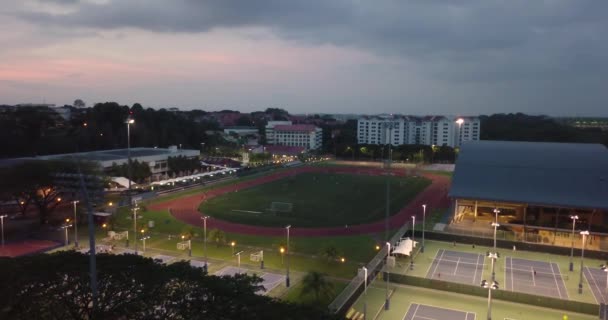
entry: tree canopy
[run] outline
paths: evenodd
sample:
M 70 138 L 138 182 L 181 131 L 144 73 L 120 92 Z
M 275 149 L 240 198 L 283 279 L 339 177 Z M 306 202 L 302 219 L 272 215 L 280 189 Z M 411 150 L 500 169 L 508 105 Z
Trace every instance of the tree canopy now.
M 323 310 L 284 302 L 255 293 L 261 289 L 259 277 L 243 275 L 217 277 L 205 274 L 203 269 L 192 267 L 185 261 L 165 265 L 155 262 L 150 258 L 133 255 L 115 255 L 99 254 L 97 258 L 98 286 L 98 297 L 95 310 L 92 308 L 93 297 L 89 286 L 88 257 L 77 252 L 60 252 L 52 254 L 0 259 L 0 280 L 4 287 L 14 289 L 0 291 L 0 318 L 11 319 L 244 319 L 336 319 Z

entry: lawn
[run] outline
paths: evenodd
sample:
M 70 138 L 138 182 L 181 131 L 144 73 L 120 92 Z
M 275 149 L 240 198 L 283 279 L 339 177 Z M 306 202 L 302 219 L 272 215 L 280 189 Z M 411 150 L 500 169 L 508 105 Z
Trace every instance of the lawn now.
M 336 174 L 305 173 L 236 192 L 228 193 L 205 201 L 200 208 L 205 214 L 220 219 L 244 224 L 276 227 L 292 224 L 301 227 L 326 227 L 352 225 L 374 222 L 384 218 L 386 198 L 386 177 Z M 392 215 L 396 213 L 432 182 L 422 177 L 390 177 L 391 191 L 390 207 Z M 271 202 L 280 202 L 291 203 L 293 207 L 292 212 L 276 213 L 270 211 Z

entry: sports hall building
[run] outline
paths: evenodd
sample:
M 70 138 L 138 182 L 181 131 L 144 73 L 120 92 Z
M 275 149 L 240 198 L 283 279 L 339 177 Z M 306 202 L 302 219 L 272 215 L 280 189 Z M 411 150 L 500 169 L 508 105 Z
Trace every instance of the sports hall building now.
M 588 245 L 590 249 L 608 250 L 608 173 L 608 148 L 599 144 L 487 141 L 471 141 L 463 144 L 458 157 L 449 196 L 452 200 L 453 217 L 447 231 L 473 234 L 479 232 L 491 237 L 494 233 L 490 223 L 496 219 L 495 208 L 499 211 L 497 215 L 500 226 L 500 238 L 571 247 L 574 221 L 574 242 L 576 247 L 580 247 L 582 243 L 579 231 L 588 229 L 591 233 Z

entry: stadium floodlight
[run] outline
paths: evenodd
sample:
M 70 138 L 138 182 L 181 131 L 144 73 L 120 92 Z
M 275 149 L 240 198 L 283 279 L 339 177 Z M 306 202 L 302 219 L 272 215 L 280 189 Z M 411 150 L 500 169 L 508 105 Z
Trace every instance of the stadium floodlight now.
M 572 220 L 572 224 L 571 243 L 571 252 L 569 264 L 569 271 L 573 271 L 573 259 L 574 239 L 574 235 L 576 222 L 579 218 L 578 215 L 571 215 L 570 218 Z
M 578 290 L 579 294 L 582 294 L 583 288 L 583 278 L 584 258 L 584 253 L 586 242 L 586 237 L 590 234 L 588 230 L 584 230 L 586 231 L 581 231 L 580 233 L 582 237 L 582 243 L 581 258 L 581 262 L 579 279 L 579 283 Z
M 4 218 L 6 218 L 9 216 L 7 215 L 0 215 L 1 233 L 1 244 L 3 248 L 5 244 L 4 235 Z

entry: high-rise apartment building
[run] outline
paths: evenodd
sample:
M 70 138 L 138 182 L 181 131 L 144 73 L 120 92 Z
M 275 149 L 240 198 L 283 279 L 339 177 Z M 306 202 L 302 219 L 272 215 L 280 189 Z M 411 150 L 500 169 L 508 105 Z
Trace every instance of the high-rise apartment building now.
M 322 145 L 322 129 L 313 125 L 307 124 L 301 124 L 293 125 L 291 121 L 269 121 L 265 128 L 267 143 L 271 145 L 296 146 L 305 148 L 310 150 L 319 149 Z
M 462 117 L 430 116 L 418 117 L 414 116 L 392 115 L 380 115 L 378 116 L 365 116 L 358 119 L 357 138 L 359 144 L 389 144 L 393 145 L 414 144 L 458 147 L 465 141 L 479 140 L 480 134 L 480 120 L 476 117 Z

